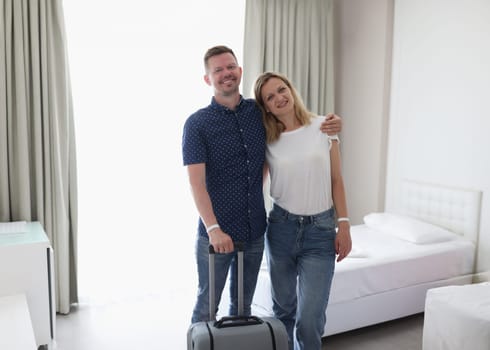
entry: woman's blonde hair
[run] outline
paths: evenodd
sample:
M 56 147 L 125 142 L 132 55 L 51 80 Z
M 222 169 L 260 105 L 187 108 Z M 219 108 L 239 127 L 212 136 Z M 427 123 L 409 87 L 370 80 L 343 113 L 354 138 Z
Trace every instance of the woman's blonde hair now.
M 268 144 L 276 141 L 279 139 L 280 135 L 285 129 L 285 125 L 275 116 L 270 112 L 266 112 L 265 103 L 262 97 L 261 91 L 264 85 L 272 78 L 276 78 L 283 81 L 291 91 L 293 98 L 295 115 L 301 125 L 305 125 L 310 124 L 313 114 L 307 110 L 300 96 L 288 78 L 280 73 L 274 72 L 264 72 L 255 81 L 254 89 L 255 99 L 262 112 L 262 117 L 266 132 L 266 139 Z

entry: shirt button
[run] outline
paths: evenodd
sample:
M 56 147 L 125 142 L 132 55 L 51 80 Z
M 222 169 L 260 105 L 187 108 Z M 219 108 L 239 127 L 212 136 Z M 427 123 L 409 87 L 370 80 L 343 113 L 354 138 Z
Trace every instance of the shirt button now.
M 244 147 L 247 148 L 247 145 L 245 143 Z

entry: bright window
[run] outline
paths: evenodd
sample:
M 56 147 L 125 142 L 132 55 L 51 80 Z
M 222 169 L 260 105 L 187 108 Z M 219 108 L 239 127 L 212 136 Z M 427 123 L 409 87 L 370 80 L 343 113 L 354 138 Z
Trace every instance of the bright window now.
M 174 1 L 148 0 L 64 0 L 64 6 L 76 128 L 79 195 L 79 286 L 82 299 L 103 300 L 164 291 L 175 296 L 190 297 L 188 316 L 194 300 L 196 280 L 194 246 L 197 218 L 181 156 L 181 139 L 183 123 L 190 114 L 211 102 L 212 89 L 203 81 L 203 55 L 206 49 L 217 44 L 224 44 L 233 48 L 241 63 L 245 1 L 213 0 Z

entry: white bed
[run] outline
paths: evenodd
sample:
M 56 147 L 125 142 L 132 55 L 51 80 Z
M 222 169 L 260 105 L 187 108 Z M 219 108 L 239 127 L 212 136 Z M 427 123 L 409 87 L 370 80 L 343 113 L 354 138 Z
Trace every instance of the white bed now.
M 452 188 L 406 180 L 401 183 L 396 205 L 396 213 L 373 213 L 368 218 L 396 218 L 388 224 L 384 221 L 368 220 L 369 225 L 364 224 L 352 226 L 353 250 L 350 257 L 337 264 L 327 311 L 327 324 L 323 335 L 326 336 L 398 318 L 422 312 L 424 308 L 426 291 L 431 288 L 449 285 L 471 284 L 474 267 L 478 230 L 481 195 L 479 191 Z M 260 273 L 253 305 L 253 313 L 260 316 L 272 315 L 272 304 L 270 292 L 270 283 L 266 263 Z M 420 240 L 430 236 L 433 232 L 425 228 L 434 229 L 443 236 L 451 236 L 449 240 L 434 238 L 435 243 L 427 242 L 420 244 Z M 408 232 L 418 229 L 428 232 L 426 236 L 416 238 L 404 236 Z

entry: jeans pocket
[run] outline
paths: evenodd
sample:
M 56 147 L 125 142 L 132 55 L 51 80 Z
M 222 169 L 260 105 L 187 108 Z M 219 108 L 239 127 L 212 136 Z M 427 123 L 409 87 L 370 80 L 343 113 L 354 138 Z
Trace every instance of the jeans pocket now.
M 318 218 L 314 221 L 314 225 L 319 229 L 323 231 L 334 231 L 335 233 L 335 221 L 333 217 L 334 216 L 326 216 L 324 217 Z
M 269 214 L 268 218 L 268 222 L 271 223 L 282 223 L 286 222 L 287 218 L 285 214 L 278 211 L 272 210 Z

